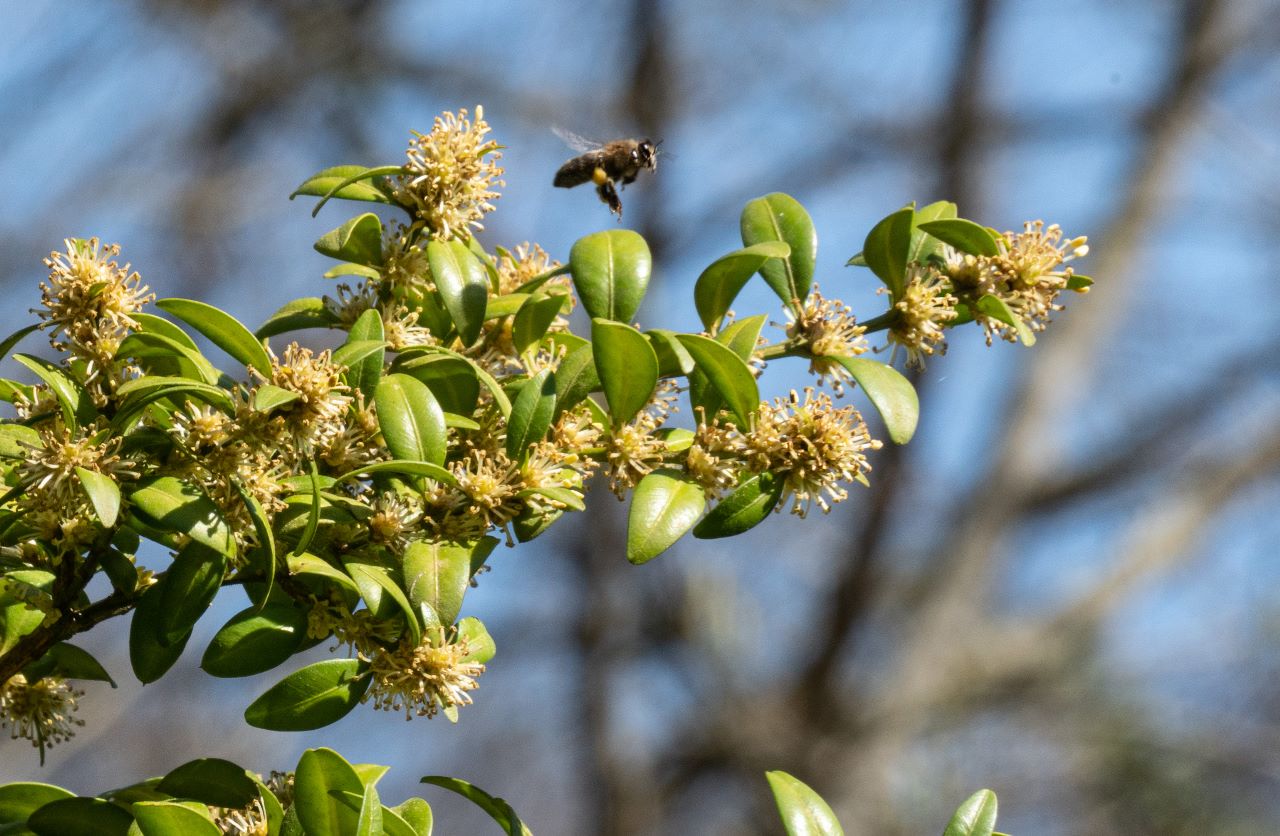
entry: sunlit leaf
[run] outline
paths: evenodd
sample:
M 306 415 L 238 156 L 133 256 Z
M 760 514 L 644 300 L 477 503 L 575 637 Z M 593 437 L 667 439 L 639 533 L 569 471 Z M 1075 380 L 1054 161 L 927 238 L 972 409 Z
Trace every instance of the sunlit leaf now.
M 733 491 L 722 499 L 693 529 L 693 536 L 702 539 L 711 539 L 732 536 L 742 533 L 761 523 L 776 506 L 780 499 L 784 488 L 784 480 L 767 471 L 746 476 Z
M 918 423 L 919 411 L 918 395 L 909 380 L 896 370 L 886 364 L 860 357 L 829 358 L 840 363 L 852 376 L 859 386 L 867 395 L 883 420 L 890 437 L 896 444 L 906 444 L 913 436 Z
M 556 403 L 556 382 L 550 371 L 545 369 L 526 381 L 514 401 L 507 429 L 506 450 L 508 457 L 517 462 L 523 462 L 527 457 L 533 445 L 543 440 L 551 425 Z
M 648 403 L 656 387 L 658 379 L 658 364 L 656 355 L 648 341 L 640 332 L 628 325 L 597 318 L 592 321 L 592 337 L 595 366 L 608 403 L 613 428 L 617 428 L 629 421 Z
M 951 218 L 936 220 L 919 224 L 919 229 L 955 248 L 961 252 L 977 256 L 996 256 L 1000 252 L 996 237 L 988 228 L 962 218 Z
M 433 279 L 464 346 L 472 345 L 479 335 L 485 318 L 486 303 L 489 295 L 489 282 L 484 266 L 460 240 L 443 241 L 433 240 L 428 244 L 427 251 Z
M 703 488 L 690 478 L 679 471 L 668 469 L 658 469 L 644 476 L 633 492 L 628 520 L 626 551 L 627 559 L 634 564 L 643 564 L 665 551 L 694 526 L 705 509 L 706 502 Z
M 421 779 L 422 783 L 432 784 L 452 791 L 470 800 L 478 806 L 500 825 L 509 836 L 532 836 L 531 831 L 525 826 L 509 803 L 499 797 L 493 796 L 481 789 L 463 780 L 445 776 L 426 776 Z
M 788 308 L 794 308 L 797 303 L 803 303 L 812 287 L 817 247 L 817 234 L 811 219 L 804 207 L 791 196 L 779 191 L 753 200 L 744 207 L 740 220 L 741 238 L 748 247 L 762 243 L 779 241 L 789 245 L 790 253 L 786 257 L 766 260 L 759 269 L 760 274 Z
M 242 324 L 229 314 L 209 304 L 189 299 L 171 298 L 159 300 L 155 303 L 157 307 L 186 322 L 233 358 L 245 366 L 254 368 L 269 378 L 272 371 L 270 357 L 261 342 Z
M 710 338 L 692 334 L 680 334 L 679 340 L 693 357 L 699 370 L 704 374 L 726 403 L 741 427 L 748 427 L 759 406 L 760 398 L 755 378 L 746 362 L 729 348 Z
M 170 771 L 156 786 L 156 790 L 180 798 L 196 800 L 210 805 L 232 808 L 243 808 L 249 806 L 259 795 L 257 783 L 247 774 L 245 769 L 230 761 L 217 758 L 200 758 L 186 763 Z
M 383 261 L 382 248 L 383 231 L 380 219 L 374 213 L 366 213 L 349 220 L 339 227 L 327 233 L 314 243 L 314 247 L 318 252 L 339 260 L 375 267 L 381 266 Z
M 973 794 L 957 809 L 944 831 L 943 836 L 992 836 L 997 819 L 998 805 L 996 795 L 991 790 L 983 789 Z
M 380 427 L 388 449 L 397 459 L 416 460 L 440 465 L 444 463 L 447 450 L 446 431 L 443 412 L 435 398 L 423 383 L 405 374 L 392 374 L 385 377 L 378 383 L 375 393 L 375 401 Z
M 627 323 L 632 321 L 644 297 L 652 272 L 652 258 L 647 244 L 639 234 L 630 230 L 608 230 L 586 236 L 578 240 L 571 248 L 569 266 L 578 295 L 590 317 Z
M 274 668 L 285 661 L 298 650 L 306 639 L 307 611 L 292 603 L 267 603 L 261 608 L 249 607 L 234 615 L 215 635 L 206 649 L 200 664 L 207 673 L 219 677 L 242 677 L 264 672 Z
M 782 771 L 768 771 L 766 776 L 788 836 L 843 836 L 843 831 L 831 809 L 821 797 L 803 782 Z
M 370 684 L 370 678 L 366 673 L 366 664 L 357 659 L 330 659 L 308 665 L 288 675 L 255 700 L 245 711 L 245 719 L 251 726 L 274 731 L 301 731 L 320 728 L 341 719 L 357 705 Z
M 722 256 L 706 268 L 698 278 L 694 291 L 695 306 L 703 324 L 712 334 L 717 330 L 720 322 L 747 281 L 771 259 L 786 259 L 791 253 L 790 246 L 783 240 L 766 240 Z
M 890 291 L 893 301 L 901 298 L 904 286 L 906 266 L 910 251 L 914 209 L 910 205 L 889 215 L 877 223 L 867 235 L 862 255 L 867 265 Z

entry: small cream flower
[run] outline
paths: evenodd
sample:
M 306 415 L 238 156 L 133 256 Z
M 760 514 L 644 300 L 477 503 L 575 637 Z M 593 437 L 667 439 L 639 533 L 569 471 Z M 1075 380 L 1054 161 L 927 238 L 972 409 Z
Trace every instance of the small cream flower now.
M 439 629 L 424 636 L 422 643 L 414 646 L 407 637 L 393 650 L 375 653 L 370 661 L 373 680 L 365 698 L 373 700 L 376 709 L 404 711 L 407 720 L 415 716 L 432 718 L 439 710 L 472 704 L 469 692 L 478 688 L 477 678 L 485 671 L 485 665 L 466 659 L 471 651 L 468 641 L 454 632 L 446 635 Z
M 849 307 L 838 300 L 824 299 L 815 285 L 798 315 L 788 310 L 787 338 L 802 341 L 810 353 L 810 373 L 829 383 L 838 394 L 843 394 L 843 384 L 852 377 L 836 358 L 854 357 L 866 352 L 869 347 L 864 336 L 865 328 L 857 323 Z
M 332 362 L 331 352 L 326 350 L 317 354 L 292 342 L 286 347 L 283 359 L 273 358 L 270 383 L 286 390 L 298 393 L 299 397 L 278 411 L 291 435 L 304 451 L 308 451 L 343 431 L 345 415 L 352 400 L 347 386 L 341 382 L 343 367 Z
M 936 269 L 914 263 L 908 266 L 902 298 L 893 305 L 899 316 L 888 332 L 888 341 L 893 347 L 902 346 L 907 351 L 907 366 L 924 369 L 924 356 L 946 352 L 945 325 L 954 319 L 956 299 L 949 291 L 946 280 Z
M 46 748 L 69 740 L 85 722 L 72 716 L 78 709 L 78 699 L 84 694 L 71 686 L 61 677 L 49 675 L 31 684 L 23 674 L 16 674 L 0 687 L 0 728 L 9 728 L 11 739 L 27 739 L 43 753 Z
M 50 270 L 48 283 L 41 283 L 43 309 L 37 309 L 38 315 L 52 326 L 51 343 L 59 350 L 69 350 L 89 361 L 97 368 L 102 368 L 112 359 L 127 333 L 140 327 L 132 315 L 154 298 L 136 272 L 131 272 L 130 265 L 120 266 L 112 259 L 121 252 L 117 244 L 102 246 L 96 237 L 88 240 L 66 239 L 66 252 L 52 252 L 44 262 Z
M 407 151 L 406 173 L 397 179 L 396 195 L 401 202 L 412 207 L 432 238 L 443 239 L 469 235 L 472 229 L 483 229 L 482 217 L 495 209 L 491 201 L 499 196 L 494 187 L 506 185 L 500 178 L 504 170 L 496 162 L 501 157 L 498 142 L 486 138 L 491 129 L 483 117 L 483 109 L 477 105 L 474 122 L 467 118 L 467 111 L 447 112 L 436 118 L 430 134 L 415 134 Z

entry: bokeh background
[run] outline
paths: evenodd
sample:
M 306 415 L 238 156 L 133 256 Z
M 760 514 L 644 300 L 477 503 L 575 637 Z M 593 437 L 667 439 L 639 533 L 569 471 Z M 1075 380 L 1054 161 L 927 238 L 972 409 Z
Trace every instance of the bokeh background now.
M 866 319 L 884 309 L 868 271 L 843 266 L 874 221 L 908 201 L 956 200 L 964 215 L 1006 230 L 1038 217 L 1091 237 L 1093 293 L 1075 298 L 1034 348 L 983 345 L 978 329 L 965 328 L 919 380 L 924 420 L 914 443 L 876 454 L 872 484 L 825 517 L 777 517 L 734 541 L 688 541 L 642 569 L 626 564 L 620 544 L 623 507 L 597 489 L 593 507 L 527 547 L 500 552 L 465 606 L 492 630 L 500 650 L 458 726 L 363 709 L 315 734 L 266 734 L 243 726 L 242 708 L 280 675 L 218 681 L 197 670 L 202 644 L 243 602 L 234 591 L 221 596 L 172 675 L 143 690 L 129 673 L 122 622 L 81 638 L 121 683 L 88 686 L 82 733 L 40 767 L 26 742 L 0 741 L 0 780 L 44 780 L 92 793 L 213 754 L 261 771 L 290 768 L 303 748 L 329 744 L 352 760 L 393 765 L 380 787 L 391 804 L 419 791 L 434 803 L 441 834 L 492 830 L 480 813 L 417 780 L 424 773 L 462 776 L 509 799 L 539 834 L 781 834 L 761 773 L 785 768 L 826 795 L 851 833 L 938 833 L 954 805 L 979 786 L 998 791 L 1002 830 L 1023 834 L 1251 834 L 1280 831 L 1280 270 L 1272 263 L 1280 222 L 1280 6 L 1266 0 L 936 0 L 918 3 L 805 0 L 602 0 L 552 3 L 293 0 L 29 0 L 0 5 L 0 316 L 5 334 L 29 322 L 45 255 L 69 235 L 115 240 L 158 295 L 204 298 L 254 326 L 288 299 L 331 292 L 311 242 L 351 213 L 335 201 L 316 218 L 286 195 L 311 172 L 332 164 L 399 162 L 411 129 L 428 130 L 436 112 L 482 104 L 505 150 L 506 190 L 481 239 L 489 247 L 535 240 L 562 260 L 577 237 L 615 224 L 589 190 L 552 190 L 552 172 L 570 153 L 550 130 L 662 138 L 669 155 L 625 194 L 626 224 L 648 236 L 657 264 L 642 324 L 697 330 L 690 292 L 701 267 L 738 245 L 736 216 L 745 200 L 780 189 L 807 205 L 820 231 L 818 281 Z M 772 395 L 805 382 L 804 363 L 775 362 L 762 381 Z M 783 317 L 759 282 L 735 307 Z

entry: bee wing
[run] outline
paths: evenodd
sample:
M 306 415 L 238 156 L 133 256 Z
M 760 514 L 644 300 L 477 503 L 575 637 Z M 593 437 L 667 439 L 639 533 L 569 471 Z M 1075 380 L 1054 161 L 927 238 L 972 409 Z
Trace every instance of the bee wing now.
M 597 150 L 603 147 L 604 143 L 591 140 L 559 126 L 552 126 L 552 131 L 571 148 L 578 153 L 585 153 Z

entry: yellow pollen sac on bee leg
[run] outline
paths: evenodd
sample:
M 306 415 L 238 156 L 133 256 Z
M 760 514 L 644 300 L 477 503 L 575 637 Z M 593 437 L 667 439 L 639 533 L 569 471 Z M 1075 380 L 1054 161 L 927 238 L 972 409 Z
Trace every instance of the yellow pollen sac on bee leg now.
M 604 169 L 600 167 L 596 167 L 593 171 L 592 178 L 593 183 L 598 186 L 604 184 L 609 179 Z

